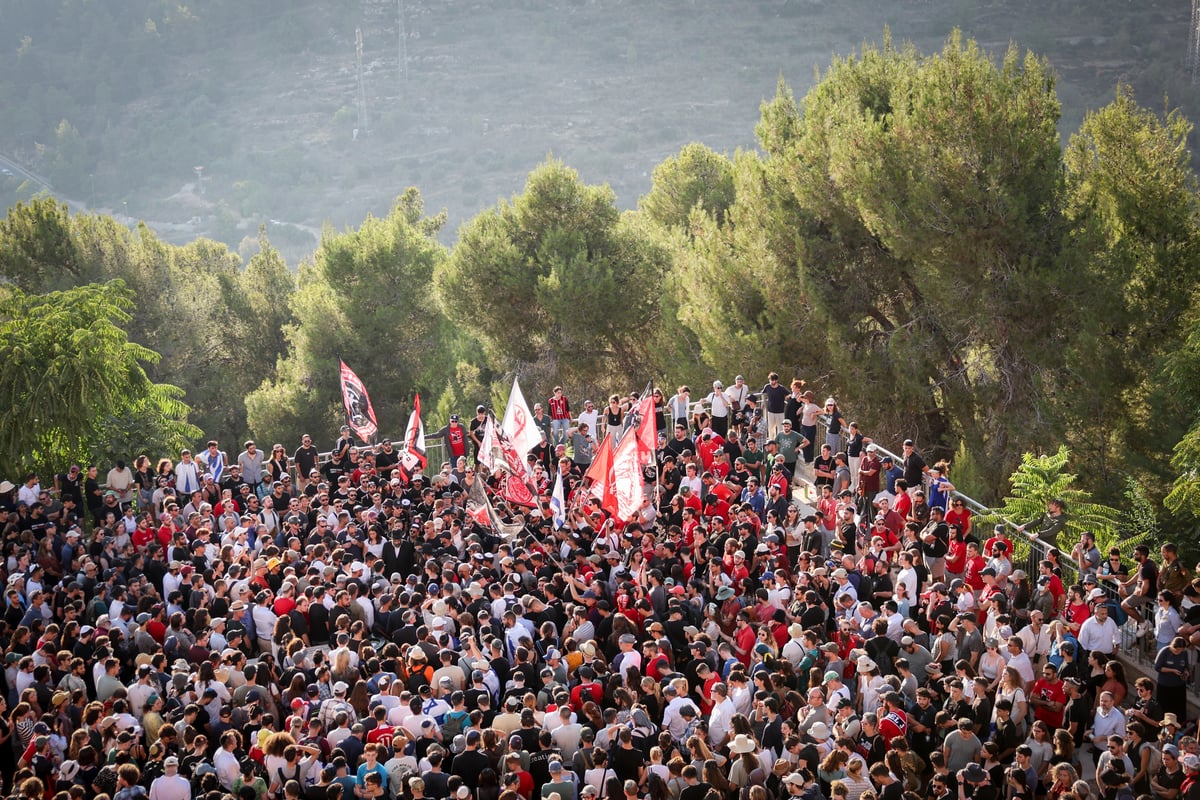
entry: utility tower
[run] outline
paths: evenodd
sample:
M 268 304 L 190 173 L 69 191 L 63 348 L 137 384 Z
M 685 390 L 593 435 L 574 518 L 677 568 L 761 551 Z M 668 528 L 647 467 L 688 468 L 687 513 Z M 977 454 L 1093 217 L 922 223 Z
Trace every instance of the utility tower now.
M 1188 35 L 1189 46 L 1187 60 L 1187 65 L 1192 85 L 1196 84 L 1200 76 L 1200 0 L 1192 0 L 1191 20 Z
M 361 135 L 366 135 L 368 130 L 367 125 L 367 114 L 365 85 L 363 73 L 363 40 L 361 28 L 356 28 L 356 70 L 357 92 L 357 129 Z
M 407 83 L 408 79 L 407 52 L 407 37 L 405 19 L 405 0 L 397 0 L 398 20 L 398 44 L 399 76 L 402 86 Z

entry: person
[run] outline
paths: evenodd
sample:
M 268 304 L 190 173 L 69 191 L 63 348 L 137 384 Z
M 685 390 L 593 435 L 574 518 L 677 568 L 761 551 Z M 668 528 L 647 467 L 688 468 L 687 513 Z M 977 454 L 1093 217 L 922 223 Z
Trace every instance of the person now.
M 789 391 L 780 381 L 779 374 L 773 371 L 768 376 L 768 380 L 758 394 L 763 403 L 768 437 L 773 438 L 779 434 L 784 418 L 785 406 Z
M 903 461 L 901 465 L 903 472 L 903 477 L 910 492 L 914 492 L 921 487 L 929 468 L 920 453 L 915 448 L 915 442 L 911 439 L 905 439 L 902 446 Z
M 199 491 L 201 484 L 199 467 L 193 459 L 191 450 L 185 449 L 180 452 L 180 461 L 174 468 L 176 492 L 182 496 L 190 496 L 195 492 Z M 95 470 L 91 466 L 89 470 Z
M 1177 635 L 1168 645 L 1157 652 L 1154 663 L 1156 678 L 1156 699 L 1161 709 L 1172 709 L 1181 722 L 1186 720 L 1188 711 L 1186 687 L 1190 674 L 1190 667 L 1186 639 Z
M 566 442 L 572 418 L 569 401 L 562 387 L 554 386 L 551 397 L 547 401 L 550 412 L 551 444 L 561 444 Z
M 163 774 L 153 780 L 150 787 L 149 796 L 150 800 L 191 800 L 192 795 L 191 784 L 187 779 L 178 773 L 179 765 L 179 760 L 176 756 L 172 755 L 163 759 Z
M 265 492 L 263 487 L 264 465 L 264 455 L 257 447 L 253 440 L 247 440 L 244 445 L 244 450 L 239 455 L 237 461 L 243 480 L 250 486 L 251 492 L 256 494 L 261 498 Z
M 1066 513 L 1065 501 L 1060 498 L 1055 498 L 1048 501 L 1045 513 L 1037 520 L 1017 526 L 1017 531 L 1023 533 L 1031 539 L 1038 539 L 1052 547 L 1057 547 L 1059 534 L 1065 531 L 1068 520 Z

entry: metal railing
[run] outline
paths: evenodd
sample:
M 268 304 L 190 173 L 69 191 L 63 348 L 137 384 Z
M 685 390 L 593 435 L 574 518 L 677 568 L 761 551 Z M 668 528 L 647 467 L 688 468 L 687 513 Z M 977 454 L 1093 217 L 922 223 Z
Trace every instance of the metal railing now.
M 437 472 L 444 460 L 445 442 L 440 440 L 432 442 L 426 442 L 425 456 L 429 467 L 425 470 L 427 474 L 431 472 Z M 361 445 L 353 447 L 360 453 L 369 452 L 377 455 L 382 445 Z M 332 451 L 318 452 L 318 465 L 323 465 L 331 461 Z M 396 448 L 397 452 L 405 452 L 400 448 Z

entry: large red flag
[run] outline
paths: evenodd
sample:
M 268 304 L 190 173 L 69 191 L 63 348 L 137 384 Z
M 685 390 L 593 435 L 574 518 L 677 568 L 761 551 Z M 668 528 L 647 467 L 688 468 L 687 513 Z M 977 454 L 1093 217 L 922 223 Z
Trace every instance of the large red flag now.
M 596 454 L 584 477 L 592 480 L 590 495 L 601 501 L 601 507 L 607 510 L 611 507 L 615 507 L 615 500 L 612 494 L 611 474 L 613 450 L 611 432 L 605 438 Z
M 645 397 L 638 402 L 638 412 L 641 417 L 638 425 L 637 432 L 639 459 L 643 466 L 654 462 L 657 445 L 657 433 L 655 421 L 655 406 L 653 397 Z
M 364 441 L 370 441 L 378 431 L 378 426 L 368 394 L 361 380 L 340 358 L 340 379 L 344 405 L 348 419 L 348 423 L 356 434 Z
M 418 392 L 414 399 L 414 404 L 405 433 L 404 450 L 400 455 L 400 462 L 406 472 L 410 476 L 418 469 L 424 469 L 427 464 L 423 423 L 421 419 L 421 406 Z
M 611 473 L 613 486 L 611 492 L 616 502 L 615 516 L 624 521 L 632 520 L 637 516 L 643 504 L 644 498 L 642 471 L 643 466 L 640 459 L 639 437 L 627 436 L 621 442 L 613 456 Z

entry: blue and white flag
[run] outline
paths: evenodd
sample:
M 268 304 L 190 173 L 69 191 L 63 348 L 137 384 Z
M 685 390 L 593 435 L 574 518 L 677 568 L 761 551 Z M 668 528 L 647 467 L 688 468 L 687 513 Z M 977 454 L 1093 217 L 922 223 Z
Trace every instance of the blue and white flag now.
M 556 480 L 552 495 L 549 501 L 554 527 L 556 530 L 562 528 L 566 521 L 566 508 L 564 492 L 563 478 L 561 470 L 556 470 L 557 474 Z

